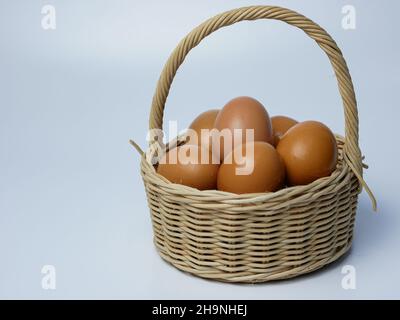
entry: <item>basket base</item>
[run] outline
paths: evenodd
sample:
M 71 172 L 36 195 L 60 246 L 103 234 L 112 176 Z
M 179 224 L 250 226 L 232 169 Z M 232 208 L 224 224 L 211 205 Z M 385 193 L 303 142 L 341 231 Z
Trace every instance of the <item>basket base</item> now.
M 168 254 L 158 247 L 156 241 L 154 241 L 157 251 L 163 260 L 170 264 L 181 271 L 198 277 L 221 282 L 232 283 L 246 283 L 248 284 L 263 283 L 271 281 L 276 281 L 289 279 L 310 273 L 329 265 L 343 256 L 348 252 L 352 244 L 351 239 L 343 248 L 330 257 L 319 261 L 315 263 L 304 266 L 293 268 L 283 272 L 275 273 L 262 273 L 249 276 L 233 275 L 229 276 L 226 273 L 224 277 L 214 272 L 194 272 L 191 268 L 175 263 Z

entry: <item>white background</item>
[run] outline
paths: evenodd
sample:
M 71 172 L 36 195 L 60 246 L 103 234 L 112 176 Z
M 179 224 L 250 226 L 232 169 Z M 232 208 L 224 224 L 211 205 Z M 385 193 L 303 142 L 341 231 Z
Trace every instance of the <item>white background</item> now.
M 215 299 L 400 298 L 399 171 L 399 110 L 398 105 L 399 75 L 398 12 L 400 7 L 397 1 L 250 1 L 154 1 L 0 0 L 0 298 L 54 298 Z M 360 197 L 353 248 L 347 256 L 321 271 L 292 280 L 256 285 L 233 285 L 204 280 L 182 273 L 160 259 L 153 245 L 150 218 L 139 170 L 139 156 L 127 142 L 132 137 L 144 147 L 151 99 L 161 70 L 170 53 L 181 38 L 203 20 L 228 9 L 251 4 L 275 4 L 291 8 L 309 17 L 326 29 L 341 47 L 353 78 L 359 105 L 360 123 L 360 145 L 369 167 L 364 176 L 378 198 L 379 212 L 374 214 L 365 192 Z M 283 113 L 299 120 L 313 119 L 322 121 L 339 133 L 343 133 L 343 113 L 335 78 L 328 59 L 316 44 L 299 30 L 277 21 L 258 21 L 238 24 L 213 34 L 192 51 L 176 77 L 166 107 L 165 120 L 177 120 L 183 130 L 198 113 L 211 108 L 218 108 L 234 96 L 249 95 L 262 101 L 271 115 Z M 43 290 L 41 268 L 45 264 L 55 265 L 57 278 L 56 290 Z M 345 30 L 341 27 L 342 7 L 348 3 L 356 8 L 356 30 Z M 341 269 L 346 265 L 354 265 L 357 274 L 356 290 L 343 290 Z M 56 30 L 43 30 L 41 9 L 47 3 L 56 8 Z

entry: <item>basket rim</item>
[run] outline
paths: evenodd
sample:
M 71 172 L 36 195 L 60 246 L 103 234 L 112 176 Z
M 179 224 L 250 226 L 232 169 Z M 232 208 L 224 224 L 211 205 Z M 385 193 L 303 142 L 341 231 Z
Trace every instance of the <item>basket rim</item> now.
M 238 194 L 228 192 L 219 190 L 200 190 L 189 186 L 173 183 L 168 180 L 164 177 L 157 173 L 153 165 L 148 160 L 147 153 L 142 154 L 141 159 L 141 169 L 143 180 L 149 180 L 161 187 L 170 191 L 170 193 L 194 197 L 205 198 L 216 201 L 222 201 L 226 203 L 234 204 L 262 202 L 274 200 L 279 200 L 282 196 L 293 198 L 310 193 L 314 194 L 315 192 L 339 183 L 347 174 L 350 178 L 355 175 L 345 159 L 344 152 L 345 141 L 342 136 L 335 134 L 338 145 L 339 153 L 338 164 L 335 170 L 329 176 L 318 179 L 306 185 L 285 187 L 277 191 L 273 192 Z

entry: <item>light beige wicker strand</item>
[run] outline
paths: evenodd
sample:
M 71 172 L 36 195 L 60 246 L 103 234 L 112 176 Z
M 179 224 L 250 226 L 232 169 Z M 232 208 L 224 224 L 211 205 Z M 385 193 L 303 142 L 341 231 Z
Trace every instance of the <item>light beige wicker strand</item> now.
M 358 119 L 355 95 L 351 79 L 344 59 L 337 45 L 325 31 L 309 19 L 288 9 L 266 6 L 252 6 L 229 11 L 213 17 L 196 28 L 181 41 L 168 60 L 161 74 L 153 100 L 150 118 L 150 129 L 161 128 L 165 103 L 174 77 L 189 51 L 208 35 L 222 27 L 244 20 L 277 19 L 298 27 L 315 40 L 328 56 L 335 71 L 345 112 L 345 138 L 337 137 L 340 154 L 337 168 L 331 176 L 317 180 L 308 185 L 288 188 L 272 193 L 238 195 L 214 190 L 203 191 L 171 183 L 157 174 L 149 160 L 154 156 L 158 148 L 156 139 L 152 135 L 149 149 L 145 155 L 135 143 L 134 146 L 142 153 L 141 170 L 151 214 L 156 247 L 163 258 L 179 269 L 202 277 L 230 282 L 262 282 L 293 277 L 315 270 L 335 260 L 345 253 L 351 245 L 358 195 L 364 182 L 362 176 L 363 166 L 358 141 Z M 374 205 L 376 201 L 367 188 Z

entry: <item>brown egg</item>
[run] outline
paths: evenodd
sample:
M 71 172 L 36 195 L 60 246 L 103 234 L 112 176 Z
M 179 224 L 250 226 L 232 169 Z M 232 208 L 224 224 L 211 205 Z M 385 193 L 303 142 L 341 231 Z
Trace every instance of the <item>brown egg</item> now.
M 219 190 L 225 191 L 238 194 L 248 193 L 271 192 L 275 191 L 283 187 L 285 180 L 285 170 L 283 162 L 279 155 L 271 144 L 264 142 L 253 142 L 236 146 L 233 151 L 225 159 L 219 170 L 217 184 Z
M 219 139 L 219 136 L 213 134 L 213 147 L 215 155 L 220 154 L 220 159 L 222 160 L 232 151 L 234 146 L 244 143 L 246 143 L 246 129 L 254 129 L 254 141 L 261 141 L 273 144 L 273 139 L 271 122 L 267 112 L 263 105 L 258 101 L 250 97 L 238 97 L 228 102 L 219 113 L 215 121 L 215 128 L 223 135 L 223 129 L 225 129 L 228 139 L 223 138 Z M 238 137 L 234 136 L 234 129 L 240 129 Z M 226 149 L 224 146 L 226 143 Z
M 181 184 L 202 190 L 207 190 L 216 189 L 217 179 L 219 164 L 213 164 L 210 156 L 211 152 L 204 147 L 196 145 L 183 145 L 170 150 L 160 160 L 157 169 L 157 173 L 163 176 L 171 182 L 174 183 Z
M 271 117 L 272 128 L 274 137 L 274 145 L 277 146 L 281 137 L 282 136 L 292 127 L 298 123 L 297 121 L 289 117 L 283 116 L 278 116 L 280 115 Z
M 200 144 L 210 149 L 212 141 L 211 138 L 211 131 L 214 127 L 215 120 L 219 112 L 220 111 L 216 109 L 212 109 L 204 112 L 194 119 L 192 123 L 190 124 L 189 129 L 193 129 L 197 136 L 197 144 Z M 208 132 L 205 130 L 201 130 L 204 129 L 210 130 Z
M 281 156 L 285 164 L 286 168 L 287 181 L 288 185 L 304 185 L 310 183 L 319 178 L 329 176 L 336 168 L 338 152 L 336 140 L 330 129 L 322 123 L 315 121 L 306 121 L 298 124 L 289 129 L 282 137 L 277 147 L 277 151 Z

